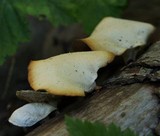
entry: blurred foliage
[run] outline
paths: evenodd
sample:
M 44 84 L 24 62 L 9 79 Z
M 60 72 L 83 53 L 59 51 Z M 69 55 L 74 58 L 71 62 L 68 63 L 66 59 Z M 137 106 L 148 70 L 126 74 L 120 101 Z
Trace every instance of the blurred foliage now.
M 88 121 L 84 121 L 77 119 L 76 119 L 66 116 L 65 119 L 66 124 L 68 132 L 69 132 L 69 136 L 138 136 L 132 131 L 133 130 L 127 129 L 123 131 L 119 127 L 114 124 L 113 123 L 107 126 L 106 126 L 103 124 L 96 122 L 98 123 L 92 123 Z
M 1 0 L 0 3 L 0 31 L 1 29 L 0 36 L 0 64 L 2 64 L 6 56 L 14 54 L 18 46 L 17 46 L 20 42 L 24 42 L 28 40 L 29 38 L 29 33 L 27 21 L 27 15 L 37 16 L 40 20 L 43 19 L 43 16 L 47 17 L 48 20 L 52 22 L 54 26 L 64 25 L 68 25 L 74 23 L 80 23 L 88 34 L 92 32 L 92 31 L 96 25 L 103 17 L 108 16 L 112 16 L 119 17 L 121 14 L 125 6 L 126 6 L 127 0 L 40 0 L 36 1 L 30 0 Z
M 29 37 L 28 32 L 28 27 L 25 16 L 19 12 L 17 8 L 13 5 L 13 1 L 11 0 L 1 0 L 0 3 L 0 39 L 0 64 L 2 64 L 6 56 L 14 54 L 18 46 L 17 46 L 19 42 L 23 42 L 27 41 L 28 37 Z

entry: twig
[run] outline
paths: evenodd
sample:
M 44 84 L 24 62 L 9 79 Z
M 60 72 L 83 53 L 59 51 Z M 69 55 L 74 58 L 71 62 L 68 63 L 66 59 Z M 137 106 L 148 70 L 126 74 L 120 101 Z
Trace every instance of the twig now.
M 5 85 L 4 91 L 1 97 L 2 99 L 6 99 L 5 98 L 8 92 L 9 87 L 13 73 L 13 71 L 15 63 L 15 57 L 13 56 L 11 60 L 11 64 L 9 69 L 7 79 Z

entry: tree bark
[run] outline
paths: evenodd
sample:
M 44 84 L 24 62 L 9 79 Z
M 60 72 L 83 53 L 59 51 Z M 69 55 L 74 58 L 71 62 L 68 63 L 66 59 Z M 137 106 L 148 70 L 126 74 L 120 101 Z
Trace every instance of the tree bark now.
M 88 98 L 88 96 L 85 100 L 79 101 L 73 105 L 63 113 L 59 116 L 55 117 L 45 124 L 44 124 L 27 135 L 30 136 L 36 135 L 41 136 L 66 136 L 67 134 L 66 127 L 64 121 L 64 116 L 65 114 L 79 118 L 84 119 L 86 119 L 90 121 L 99 121 L 107 125 L 108 124 L 112 122 L 113 122 L 118 125 L 123 129 L 129 127 L 136 132 L 141 136 L 148 135 L 146 134 L 152 133 L 152 130 L 157 126 L 158 122 L 158 116 L 159 106 L 158 99 L 154 94 L 154 93 L 158 88 L 157 89 L 154 85 L 140 84 L 135 84 L 120 87 L 122 86 L 117 86 L 113 88 L 107 89 L 103 89 L 99 92 L 96 92 L 95 94 Z

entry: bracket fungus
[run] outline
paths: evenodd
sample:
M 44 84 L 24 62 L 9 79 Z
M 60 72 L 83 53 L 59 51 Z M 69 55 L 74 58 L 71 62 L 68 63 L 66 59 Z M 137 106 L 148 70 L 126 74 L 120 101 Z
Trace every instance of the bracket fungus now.
M 46 90 L 47 94 L 43 93 L 36 97 L 41 98 L 40 102 L 45 100 L 44 95 L 48 97 L 48 93 L 56 95 L 75 96 L 85 96 L 85 92 L 89 92 L 95 89 L 96 85 L 97 71 L 101 68 L 112 62 L 115 56 L 123 54 L 127 49 L 135 48 L 136 47 L 145 45 L 149 36 L 154 32 L 155 28 L 153 25 L 146 23 L 141 22 L 115 18 L 111 17 L 106 17 L 100 22 L 92 33 L 88 38 L 82 39 L 93 51 L 84 52 L 68 53 L 42 60 L 35 61 L 31 61 L 28 67 L 28 80 L 32 88 L 37 91 L 40 90 Z M 25 105 L 13 112 L 8 121 L 15 125 L 25 127 L 32 126 L 40 120 L 44 118 L 51 112 L 57 108 L 48 104 L 42 103 L 31 103 Z M 17 94 L 24 99 L 19 91 Z M 34 101 L 34 99 L 26 99 L 24 100 Z
M 104 51 L 94 51 L 90 52 L 85 52 L 69 53 L 60 55 L 43 60 L 36 61 L 32 61 L 29 66 L 28 68 L 29 72 L 28 75 L 28 79 L 30 84 L 34 90 L 45 90 L 52 94 L 58 95 L 75 96 L 84 96 L 86 91 L 87 92 L 93 90 L 96 86 L 95 80 L 97 77 L 97 73 L 98 69 L 105 66 L 109 63 L 114 59 L 114 55 L 112 53 L 108 53 Z M 35 124 L 44 118 L 53 111 L 57 109 L 56 108 L 53 104 L 56 105 L 53 103 L 51 105 L 44 103 L 30 103 L 21 107 L 14 111 L 9 119 L 9 122 L 17 126 L 22 127 L 29 127 Z M 44 96 L 44 93 L 43 96 L 41 94 L 39 98 Z M 28 99 L 32 101 L 34 99 Z M 43 99 L 38 101 L 42 101 L 44 98 Z M 18 94 L 20 93 L 19 91 Z M 52 102 L 54 101 L 49 101 Z
M 28 69 L 29 70 L 28 79 L 31 86 L 34 90 L 45 90 L 55 95 L 78 96 L 84 96 L 86 91 L 88 92 L 94 89 L 96 85 L 95 80 L 97 77 L 97 73 L 98 69 L 105 66 L 113 60 L 115 55 L 120 55 L 124 53 L 128 49 L 134 48 L 138 46 L 142 46 L 146 44 L 148 38 L 155 29 L 155 27 L 150 24 L 141 22 L 122 19 L 115 18 L 111 17 L 106 17 L 99 23 L 89 38 L 82 39 L 93 51 L 87 52 L 69 53 L 49 58 L 44 60 L 34 61 L 31 62 Z
M 89 37 L 87 38 L 82 39 L 82 41 L 86 43 L 92 50 L 101 50 L 111 52 L 116 55 L 120 55 L 122 54 L 128 49 L 134 48 L 138 46 L 142 46 L 146 44 L 147 42 L 148 37 L 154 32 L 155 28 L 153 25 L 146 23 L 135 21 L 128 20 L 124 19 L 120 19 L 111 17 L 106 17 L 100 22 Z
M 113 60 L 114 56 L 113 54 L 108 52 L 102 51 L 91 51 L 87 52 L 84 52 L 68 53 L 60 55 L 46 59 L 37 61 L 31 61 L 28 68 L 28 79 L 31 86 L 34 90 L 45 90 L 52 94 L 58 95 L 75 96 L 84 96 L 86 91 L 87 92 L 88 92 L 92 90 L 96 87 L 95 79 L 97 78 L 97 73 L 98 69 L 105 66 Z
M 53 111 L 57 109 L 56 108 L 48 104 L 44 103 L 31 103 L 27 104 L 21 107 L 14 111 L 9 119 L 9 122 L 17 126 L 22 127 L 29 127 L 35 124 L 39 121 L 43 119 L 47 116 Z

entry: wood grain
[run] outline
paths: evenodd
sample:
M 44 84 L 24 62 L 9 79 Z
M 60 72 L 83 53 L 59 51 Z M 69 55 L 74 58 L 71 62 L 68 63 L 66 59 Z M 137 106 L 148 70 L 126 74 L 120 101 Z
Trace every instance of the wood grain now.
M 121 126 L 122 129 L 129 127 L 139 134 L 141 136 L 148 135 L 146 134 L 152 133 L 152 130 L 157 126 L 158 122 L 158 111 L 159 109 L 158 98 L 153 94 L 157 88 L 154 87 L 156 86 L 145 84 L 131 84 L 133 85 L 121 86 L 115 86 L 117 87 L 106 89 L 108 88 L 102 89 L 102 90 L 87 98 L 72 105 L 67 109 L 60 115 L 52 119 L 48 122 L 35 129 L 35 130 L 28 134 L 28 136 L 66 136 L 67 134 L 66 127 L 64 121 L 64 115 L 66 114 L 77 118 L 86 119 L 90 121 L 98 121 L 102 122 L 107 125 L 108 124 L 112 122 L 116 123 L 117 125 Z

